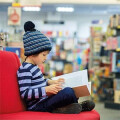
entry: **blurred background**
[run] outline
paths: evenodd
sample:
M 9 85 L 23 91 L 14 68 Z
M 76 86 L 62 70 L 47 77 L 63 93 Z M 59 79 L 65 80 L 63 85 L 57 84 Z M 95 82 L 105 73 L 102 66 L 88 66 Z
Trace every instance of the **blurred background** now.
M 120 120 L 120 57 L 120 0 L 84 0 L 0 0 L 0 50 L 11 51 L 16 53 L 22 63 L 25 59 L 22 39 L 24 32 L 23 26 L 26 21 L 32 21 L 36 24 L 36 29 L 40 31 L 47 36 L 50 40 L 52 44 L 52 50 L 49 55 L 47 61 L 43 65 L 39 66 L 44 75 L 48 78 L 81 70 L 88 69 L 88 74 L 89 80 L 92 84 L 91 96 L 87 97 L 80 98 L 80 102 L 84 99 L 91 99 L 95 101 L 96 105 L 96 109 L 100 114 L 102 120 Z

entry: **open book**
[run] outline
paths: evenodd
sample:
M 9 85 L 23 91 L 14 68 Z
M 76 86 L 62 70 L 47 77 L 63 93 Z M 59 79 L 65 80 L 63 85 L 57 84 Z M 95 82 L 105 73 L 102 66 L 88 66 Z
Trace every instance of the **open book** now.
M 87 70 L 81 70 L 83 71 L 79 71 L 70 73 L 55 77 L 52 78 L 52 80 L 56 80 L 60 78 L 64 78 L 65 81 L 62 87 L 62 88 L 69 87 L 73 88 L 74 92 L 75 90 L 76 97 L 89 96 L 91 93 L 91 82 L 88 82 L 88 75 Z

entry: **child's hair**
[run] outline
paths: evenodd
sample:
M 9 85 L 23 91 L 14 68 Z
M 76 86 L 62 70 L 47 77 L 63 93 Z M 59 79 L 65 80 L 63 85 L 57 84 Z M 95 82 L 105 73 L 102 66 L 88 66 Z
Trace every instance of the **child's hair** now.
M 33 22 L 29 21 L 27 21 L 24 25 L 25 34 L 23 36 L 24 49 L 25 49 L 24 55 L 27 56 L 34 55 L 44 51 L 48 51 L 46 50 L 50 51 L 52 48 L 51 44 L 48 38 L 43 34 L 39 31 L 35 29 L 35 24 Z

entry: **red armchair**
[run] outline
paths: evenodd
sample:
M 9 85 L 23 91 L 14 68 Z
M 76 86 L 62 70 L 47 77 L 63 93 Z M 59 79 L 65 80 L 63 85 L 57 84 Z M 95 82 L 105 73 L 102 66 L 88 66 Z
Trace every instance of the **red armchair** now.
M 25 107 L 21 99 L 20 98 L 18 85 L 17 80 L 16 72 L 20 65 L 20 62 L 16 54 L 11 52 L 4 51 L 0 51 L 0 120 L 74 120 L 100 120 L 100 115 L 94 110 L 93 110 L 89 112 L 82 112 L 79 114 L 56 114 L 45 112 L 36 112 L 26 111 Z

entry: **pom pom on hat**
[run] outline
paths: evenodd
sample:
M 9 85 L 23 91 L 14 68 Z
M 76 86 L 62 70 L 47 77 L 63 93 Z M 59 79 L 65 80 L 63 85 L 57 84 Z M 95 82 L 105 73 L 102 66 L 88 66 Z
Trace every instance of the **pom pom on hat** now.
M 30 31 L 35 31 L 35 24 L 33 22 L 29 21 L 27 21 L 24 25 L 24 30 L 25 32 Z

